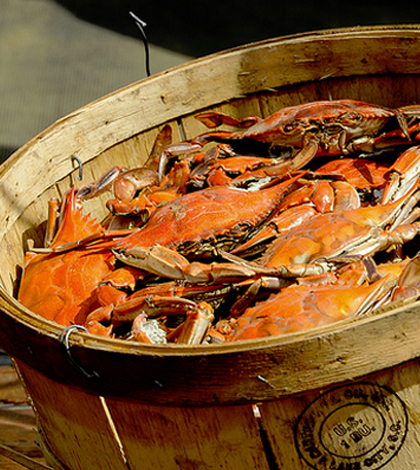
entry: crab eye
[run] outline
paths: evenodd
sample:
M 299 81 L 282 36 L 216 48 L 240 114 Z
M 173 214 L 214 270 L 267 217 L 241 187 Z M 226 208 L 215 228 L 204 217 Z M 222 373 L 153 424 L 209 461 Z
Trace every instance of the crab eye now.
M 284 125 L 282 129 L 284 133 L 288 134 L 294 131 L 296 127 L 296 124 L 294 123 L 290 123 L 292 124 L 288 124 Z
M 362 118 L 363 117 L 359 114 L 355 112 L 349 112 L 342 115 L 341 119 L 348 122 L 350 121 L 355 122 L 359 122 Z

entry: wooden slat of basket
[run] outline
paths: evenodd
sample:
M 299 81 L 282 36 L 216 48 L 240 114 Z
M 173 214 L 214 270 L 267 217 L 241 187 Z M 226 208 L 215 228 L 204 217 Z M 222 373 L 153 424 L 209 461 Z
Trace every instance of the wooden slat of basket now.
M 193 407 L 168 407 L 150 406 L 114 400 L 106 400 L 113 418 L 127 458 L 130 470 L 194 470 L 199 469 L 214 470 L 222 468 L 226 470 L 248 469 L 259 470 L 268 470 L 268 465 L 261 440 L 258 425 L 254 417 L 251 406 L 229 406 L 197 408 Z
M 87 470 L 91 468 L 97 470 L 127 470 L 122 453 L 99 396 L 91 395 L 50 380 L 38 372 L 19 361 L 16 361 L 28 391 L 35 405 L 35 412 L 38 426 L 43 434 L 49 449 L 53 452 L 56 458 L 71 470 Z
M 135 136 L 106 150 L 98 157 L 83 165 L 83 181 L 77 181 L 78 171 L 76 163 L 72 164 L 75 168 L 71 175 L 60 180 L 55 185 L 48 189 L 25 210 L 25 215 L 19 218 L 9 231 L 7 238 L 7 246 L 8 256 L 4 258 L 3 268 L 0 274 L 0 279 L 3 286 L 8 292 L 15 292 L 15 286 L 12 277 L 5 277 L 5 273 L 12 272 L 16 273 L 17 266 L 16 261 L 18 260 L 20 266 L 23 266 L 23 253 L 29 249 L 29 243 L 37 247 L 43 246 L 43 230 L 41 224 L 45 225 L 48 208 L 48 200 L 54 196 L 60 198 L 73 184 L 79 187 L 88 182 L 99 178 L 104 172 L 117 165 L 132 168 L 143 165 L 148 158 L 159 130 L 155 129 L 148 132 L 144 132 L 141 137 Z M 108 214 L 105 205 L 106 200 L 111 196 L 109 192 L 84 202 L 84 213 L 91 213 L 100 220 Z M 172 128 L 173 140 L 177 142 L 180 138 L 177 124 L 174 120 L 170 124 Z M 68 158 L 71 165 L 71 155 Z
M 207 78 L 189 66 L 183 72 L 183 78 L 178 80 L 177 87 L 184 80 L 188 81 L 198 76 L 199 80 L 194 86 L 200 87 L 208 80 L 207 85 L 213 90 L 210 94 L 210 99 L 215 99 L 213 92 L 215 86 L 210 79 L 215 80 L 215 65 L 230 64 L 237 72 L 239 64 L 248 65 L 248 52 L 260 67 L 250 66 L 248 75 L 233 75 L 231 69 L 228 73 L 223 69 L 217 69 L 217 79 L 221 81 L 228 76 L 240 80 L 240 88 L 237 82 L 235 87 L 230 83 L 223 92 L 220 98 L 227 98 L 228 94 L 232 97 L 242 96 L 243 89 L 250 90 L 256 88 L 260 90 L 274 85 L 279 86 L 290 83 L 289 74 L 295 74 L 293 79 L 299 83 L 304 79 L 328 79 L 330 84 L 336 84 L 340 79 L 342 84 L 347 83 L 353 87 L 347 89 L 359 92 L 361 88 L 361 74 L 396 72 L 398 68 L 411 73 L 418 73 L 420 69 L 419 60 L 417 62 L 419 34 L 418 28 L 413 28 L 412 33 L 405 30 L 391 32 L 379 29 L 367 32 L 362 30 L 320 34 L 314 39 L 313 35 L 287 39 L 280 42 L 279 50 L 275 51 L 277 42 L 271 41 L 253 46 L 221 56 L 216 55 L 209 61 L 198 62 L 209 67 Z M 158 119 L 166 119 L 174 110 L 165 108 L 161 117 L 157 117 L 157 111 L 162 110 L 162 105 L 157 106 L 156 110 L 149 109 L 148 98 L 140 92 L 136 84 L 128 89 L 106 98 L 102 104 L 95 103 L 66 120 L 68 128 L 64 130 L 64 123 L 58 123 L 56 127 L 49 130 L 53 132 L 57 130 L 57 135 L 51 136 L 45 133 L 27 146 L 19 153 L 14 158 L 20 157 L 24 160 L 31 157 L 36 163 L 36 172 L 39 166 L 45 166 L 46 157 L 51 151 L 52 158 L 57 151 L 62 158 L 65 152 L 68 160 L 68 152 L 78 148 L 82 149 L 85 160 L 91 159 L 93 166 L 99 158 L 100 152 L 112 154 L 112 150 L 117 148 L 118 142 L 135 134 L 139 127 L 159 122 Z M 11 351 L 24 357 L 27 361 L 35 366 L 34 362 L 41 364 L 48 375 L 47 361 L 53 357 L 60 358 L 59 354 L 50 356 L 45 350 L 57 352 L 51 344 L 56 340 L 59 333 L 59 327 L 55 328 L 51 323 L 40 321 L 35 325 L 41 332 L 50 334 L 53 332 L 51 343 L 42 336 L 38 344 L 32 337 L 26 339 L 38 353 L 35 361 L 26 348 L 19 348 L 12 344 L 9 338 L 4 338 L 5 343 Z M 334 369 L 334 356 L 325 356 L 328 364 L 332 364 L 330 373 L 325 376 L 323 372 L 315 373 L 315 379 L 313 386 L 324 386 L 335 375 L 335 380 L 345 380 L 357 374 L 362 374 L 368 372 L 370 367 L 383 366 L 389 366 L 394 359 L 388 356 L 384 357 L 382 363 L 371 366 L 359 360 L 364 354 L 361 342 L 354 350 L 354 360 L 351 367 Z M 123 346 L 117 342 L 88 337 L 75 336 L 77 340 L 77 347 L 81 350 L 80 357 L 95 369 L 95 355 L 91 354 L 91 349 L 97 349 L 98 345 L 112 354 L 115 351 L 123 351 L 130 353 L 130 345 Z M 345 79 L 331 77 L 331 64 L 327 61 L 331 60 L 331 51 L 340 52 L 351 46 L 352 52 L 358 44 L 362 44 L 368 37 L 371 41 L 370 46 L 374 51 L 366 52 L 365 60 L 351 64 L 345 54 L 334 59 L 334 65 L 339 65 L 333 75 L 358 73 L 358 77 Z M 170 93 L 175 93 L 172 81 L 170 82 L 164 98 L 165 106 L 169 103 L 184 109 L 183 111 L 197 109 L 208 97 L 198 87 L 191 96 L 191 101 L 186 101 L 180 104 L 171 103 L 173 97 Z M 11 253 L 9 263 L 3 271 L 10 276 L 14 276 L 17 262 L 20 258 L 15 255 L 19 240 L 17 229 L 15 234 L 4 242 L 2 246 L 6 252 Z M 273 355 L 277 352 L 276 348 L 283 350 L 282 339 L 270 340 L 253 342 L 249 349 L 261 349 L 273 347 Z M 15 208 L 20 214 L 25 210 L 28 200 L 24 198 L 19 199 L 19 192 L 23 190 L 19 184 L 13 197 L 17 199 L 9 204 L 16 204 Z M 204 347 L 200 352 L 192 350 L 182 353 L 188 356 L 185 361 L 188 367 L 189 356 L 201 354 L 205 355 L 220 354 L 222 365 L 226 364 L 222 353 L 216 348 L 210 353 Z M 318 68 L 323 64 L 330 75 L 321 72 L 314 69 L 302 70 L 305 61 L 309 63 L 310 53 L 315 52 L 315 47 L 318 48 L 318 55 L 312 56 L 312 63 L 316 63 Z M 5 191 L 12 187 L 13 179 L 9 181 L 6 177 L 13 165 L 13 157 L 10 166 L 3 167 L 0 177 L 0 183 Z M 248 381 L 250 396 L 255 392 L 257 397 L 261 397 L 264 393 L 262 384 L 253 377 Z M 154 86 L 150 88 L 148 83 L 142 83 L 149 92 L 157 92 L 169 75 L 173 79 L 173 75 L 169 73 L 163 78 L 159 76 Z M 406 344 L 409 348 L 394 361 L 412 359 L 412 341 L 413 337 L 409 335 Z M 297 376 L 292 373 L 289 378 L 293 378 L 294 382 L 290 390 L 295 392 L 302 391 L 303 386 L 299 381 Z M 169 357 L 174 353 L 170 348 L 157 348 L 153 351 Z M 139 99 L 139 95 L 143 104 L 147 102 L 146 108 L 140 111 L 136 110 L 139 105 L 138 100 L 134 105 L 129 99 Z M 278 377 L 279 394 L 289 390 L 283 387 L 284 377 Z M 355 334 L 353 330 L 348 334 L 344 332 L 342 338 L 347 338 L 342 344 L 351 344 L 350 338 Z M 58 370 L 58 377 L 64 381 L 72 379 L 74 374 L 66 375 Z M 0 233 L 4 233 L 14 216 L 10 213 L 10 217 L 0 229 Z M 236 352 L 236 346 L 223 346 L 223 351 L 230 352 L 234 356 Z M 365 332 L 371 326 L 361 323 L 354 330 Z M 28 320 L 17 308 L 13 312 L 17 318 Z M 11 300 L 5 297 L 3 307 L 10 311 Z M 103 113 L 106 119 L 97 116 L 93 119 L 90 114 L 95 112 Z M 22 179 L 23 164 L 17 166 L 17 174 Z M 150 356 L 154 353 L 145 348 L 138 353 Z M 393 321 L 390 317 L 381 319 L 381 323 L 385 325 Z M 64 178 L 68 171 L 67 166 L 65 170 L 61 167 L 60 178 Z M 52 164 L 51 173 L 48 178 L 55 176 L 56 166 Z M 380 87 L 376 87 L 374 96 L 380 97 Z M 145 117 L 144 122 L 138 123 L 139 117 L 143 112 Z M 369 75 L 363 78 L 364 84 L 373 77 Z M 204 382 L 214 376 L 210 373 L 204 378 Z M 23 219 L 30 215 L 31 209 L 24 213 Z M 232 396 L 223 395 L 226 401 L 232 400 Z M 293 85 L 295 92 L 299 93 L 299 85 Z M 309 335 L 309 343 L 318 341 Z M 268 68 L 271 61 L 272 74 L 268 74 Z M 238 346 L 238 350 L 243 353 L 244 346 Z M 380 56 L 380 64 L 376 58 L 372 61 L 375 55 Z M 47 177 L 37 190 L 42 190 L 42 184 L 46 183 Z M 413 36 L 408 42 L 406 38 L 408 34 Z M 300 70 L 303 74 L 297 78 L 296 74 Z M 42 150 L 40 154 L 35 159 L 35 153 Z M 98 362 L 102 362 L 102 356 L 100 352 Z M 101 169 L 100 162 L 94 171 Z M 177 378 L 169 377 L 175 384 Z M 245 76 L 249 82 L 246 89 Z M 310 90 L 303 84 L 300 88 Z M 267 394 L 269 398 L 273 396 L 274 392 Z M 182 88 L 182 99 L 186 97 Z M 418 96 L 418 92 L 414 89 L 414 96 Z M 83 117 L 88 119 L 88 123 L 84 123 Z M 113 122 L 113 120 L 118 120 L 119 126 Z M 64 148 L 60 145 L 62 138 Z M 146 111 L 150 111 L 152 115 L 148 115 Z M 391 337 L 390 342 L 396 342 Z M 304 53 L 300 50 L 304 46 Z M 238 358 L 234 358 L 233 365 Z M 293 360 L 290 367 L 294 367 Z M 90 116 L 94 121 L 89 121 Z M 114 132 L 110 137 L 109 132 Z M 33 183 L 38 185 L 38 180 Z M 116 110 L 112 110 L 115 104 Z M 325 329 L 321 333 L 325 335 Z M 72 169 L 71 164 L 66 162 Z M 28 191 L 33 189 L 29 186 Z M 340 374 L 341 369 L 345 372 Z M 126 120 L 125 125 L 121 123 Z M 159 100 L 163 101 L 160 95 Z M 153 101 L 156 98 L 149 98 Z M 191 84 L 187 87 L 191 88 Z
M 65 360 L 59 339 L 60 329 L 38 316 L 34 317 L 42 334 L 34 334 L 34 329 L 0 312 L 0 317 L 3 327 L 0 331 L 1 343 L 11 356 L 16 357 L 57 381 L 96 394 L 151 404 L 180 406 L 241 403 L 274 399 L 346 381 L 411 360 L 419 356 L 418 327 L 418 302 L 372 318 L 363 318 L 288 336 L 227 344 L 220 347 L 164 347 L 139 345 L 122 340 L 118 341 L 77 332 L 73 333 L 69 341 L 73 358 L 86 370 L 97 372 L 101 380 L 87 378 Z M 9 310 L 14 304 L 7 298 Z M 4 295 L 0 290 L 0 307 Z M 161 389 L 155 381 L 165 385 Z M 260 377 L 269 381 L 269 386 Z M 221 382 L 221 375 L 227 379 Z
M 312 445 L 314 452 L 323 448 L 319 441 L 318 429 L 309 428 L 306 438 L 296 432 L 298 421 L 312 403 L 316 405 L 311 407 L 311 417 L 314 423 L 323 423 L 335 411 L 340 410 L 341 421 L 336 424 L 347 426 L 356 419 L 360 427 L 369 426 L 371 431 L 377 434 L 366 447 L 366 468 L 379 463 L 392 453 L 392 457 L 386 465 L 387 470 L 396 470 L 417 468 L 420 457 L 420 449 L 418 442 L 420 423 L 418 419 L 411 419 L 408 423 L 404 411 L 408 412 L 411 417 L 418 414 L 416 402 L 420 393 L 420 385 L 418 381 L 420 367 L 417 361 L 412 361 L 403 365 L 361 378 L 357 382 L 350 383 L 350 387 L 360 387 L 361 393 L 360 403 L 364 404 L 366 400 L 362 393 L 374 387 L 379 388 L 378 404 L 371 400 L 365 409 L 368 418 L 358 416 L 351 404 L 358 401 L 349 399 L 344 406 L 334 405 L 334 398 L 329 400 L 329 406 L 320 400 L 325 390 L 311 391 L 302 395 L 296 395 L 283 400 L 263 402 L 260 406 L 263 424 L 268 435 L 272 450 L 279 468 L 306 468 L 307 464 L 299 451 L 299 445 L 310 449 Z M 333 398 L 334 393 L 339 404 L 340 394 L 346 394 L 346 386 L 328 390 Z M 387 409 L 381 407 L 381 386 L 391 394 L 383 399 Z M 337 449 L 343 446 L 340 436 L 333 431 L 332 433 Z M 387 415 L 382 423 L 375 430 L 375 416 Z M 350 443 L 349 434 L 358 428 L 343 430 L 343 434 Z M 325 440 L 328 431 L 323 430 L 322 434 Z M 322 452 L 315 458 L 322 459 Z M 309 434 L 314 430 L 314 436 Z M 359 434 L 358 438 L 363 439 Z
M 400 73 L 398 74 L 363 76 L 358 76 L 347 78 L 329 78 L 328 83 L 329 89 L 332 99 L 341 99 L 349 97 L 363 101 L 380 104 L 384 106 L 393 107 L 401 106 L 409 104 L 416 104 L 420 102 L 420 82 L 418 74 L 407 75 Z
M 60 196 L 55 186 L 54 186 L 45 191 L 42 198 L 35 200 L 25 211 L 10 229 L 6 240 L 2 247 L 8 255 L 3 257 L 0 279 L 3 287 L 9 292 L 16 292 L 16 287 L 15 280 L 20 277 L 20 269 L 24 264 L 24 253 L 30 248 L 30 244 L 37 246 L 42 246 L 44 231 L 41 226 L 45 222 L 48 209 L 46 200 L 54 196 Z

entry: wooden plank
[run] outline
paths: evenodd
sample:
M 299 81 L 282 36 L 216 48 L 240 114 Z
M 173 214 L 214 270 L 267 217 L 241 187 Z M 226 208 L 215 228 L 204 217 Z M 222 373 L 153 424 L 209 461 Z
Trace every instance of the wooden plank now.
M 12 460 L 7 457 L 0 455 L 0 468 L 3 470 L 26 470 L 29 468 L 27 467 L 22 465 Z
M 10 405 L 2 405 L 0 408 L 0 444 L 4 445 L 18 453 L 27 457 L 42 461 L 43 456 L 39 447 L 36 443 L 37 439 L 37 433 L 35 417 L 32 408 L 28 405 L 24 406 Z
M 25 468 L 36 470 L 48 469 L 41 451 L 37 442 L 37 434 L 36 423 L 34 413 L 28 402 L 28 398 L 25 390 L 20 381 L 15 369 L 11 366 L 0 366 L 0 457 L 0 468 L 10 469 Z
M 251 406 L 229 406 L 197 408 L 193 407 L 160 407 L 129 403 L 113 400 L 106 400 L 121 441 L 131 470 L 195 470 L 201 468 L 209 470 L 215 469 L 234 470 L 241 468 L 251 468 L 257 470 L 269 470 L 260 436 L 258 425 L 253 415 Z
M 418 303 L 377 317 L 342 323 L 306 333 L 218 347 L 151 347 L 74 333 L 71 340 L 72 354 L 86 369 L 98 371 L 101 380 L 92 381 L 82 376 L 63 358 L 59 327 L 29 314 L 2 292 L 1 297 L 3 330 L 0 337 L 9 351 L 49 377 L 41 382 L 39 374 L 27 366 L 26 376 L 44 429 L 57 431 L 47 437 L 49 445 L 60 457 L 65 440 L 87 451 L 90 425 L 85 416 L 72 416 L 80 413 L 100 422 L 113 453 L 120 455 L 111 424 L 98 396 L 102 393 L 128 402 L 108 400 L 132 462 L 137 462 L 135 442 L 129 440 L 133 425 L 129 418 L 132 408 L 146 413 L 148 426 L 158 419 L 160 430 L 171 426 L 162 418 L 154 418 L 161 410 L 160 405 L 171 405 L 167 413 L 176 428 L 192 440 L 193 436 L 184 413 L 190 421 L 206 426 L 209 417 L 216 423 L 210 434 L 219 438 L 219 423 L 231 421 L 243 425 L 255 440 L 256 430 L 249 431 L 250 415 L 245 419 L 232 404 L 266 400 L 281 400 L 291 394 L 306 393 L 305 399 L 321 397 L 314 389 L 324 388 L 419 357 Z M 397 90 L 390 101 L 396 100 L 403 89 L 403 102 L 418 99 L 419 92 L 418 38 L 410 41 L 410 47 L 404 45 L 409 32 L 402 30 L 396 33 L 366 32 L 356 37 L 353 33 L 310 36 L 271 42 L 212 58 L 213 62 L 199 62 L 206 70 L 188 66 L 178 79 L 171 74 L 172 83 L 160 77 L 152 86 L 147 82 L 144 89 L 136 84 L 59 122 L 20 151 L 0 173 L 7 219 L 3 229 L 4 241 L 1 246 L 8 255 L 7 265 L 1 275 L 8 279 L 7 291 L 12 293 L 17 267 L 22 260 L 21 231 L 41 222 L 38 206 L 58 180 L 60 189 L 69 184 L 68 174 L 74 171 L 69 160 L 70 151 L 79 150 L 90 176 L 95 177 L 115 159 L 131 162 L 143 141 L 139 134 L 145 130 L 152 135 L 166 119 L 181 119 L 189 137 L 196 133 L 191 114 L 210 107 L 239 114 L 269 114 L 274 106 L 292 104 L 325 97 L 328 90 L 334 98 L 347 96 L 387 101 L 382 95 Z M 406 76 L 378 78 L 377 83 L 370 86 L 374 74 L 393 73 L 402 68 L 411 74 L 404 87 Z M 372 36 L 374 52 L 368 51 L 362 62 L 356 52 L 360 44 L 366 48 Z M 66 460 L 78 466 L 82 465 L 77 456 L 63 453 Z M 188 462 L 198 458 L 195 450 L 183 450 Z M 296 409 L 303 411 L 308 404 L 294 396 Z M 185 413 L 181 406 L 206 405 Z M 276 408 L 264 405 L 266 418 Z M 291 424 L 294 415 L 285 415 L 282 422 Z M 203 455 L 211 459 L 211 447 L 203 449 Z M 107 446 L 102 442 L 94 445 L 102 452 Z M 156 431 L 162 445 L 164 439 L 163 430 Z M 69 440 L 63 438 L 61 428 L 68 430 Z M 28 179 L 27 164 L 35 169 Z M 178 448 L 171 444 L 172 461 Z M 157 100 L 166 103 L 152 109 Z M 251 100 L 243 96 L 256 92 Z M 125 418 L 119 424 L 118 411 Z M 347 57 L 345 53 L 350 44 L 352 49 Z M 217 82 L 225 78 L 226 86 Z M 48 408 L 43 400 L 48 397 Z M 152 464 L 151 451 L 148 464 Z
M 117 440 L 99 396 L 90 395 L 52 381 L 17 360 L 18 367 L 23 378 L 34 407 L 38 425 L 49 448 L 58 460 L 65 466 L 72 470 L 128 470 L 126 465 Z
M 16 470 L 20 469 L 35 470 L 52 470 L 52 467 L 24 455 L 7 446 L 0 444 L 0 464 L 2 469 Z
M 4 326 L 0 333 L 0 342 L 11 356 L 19 355 L 52 379 L 102 396 L 119 398 L 151 404 L 180 405 L 238 404 L 251 401 L 270 400 L 350 380 L 413 359 L 420 356 L 418 311 L 420 302 L 414 303 L 376 316 L 347 320 L 324 327 L 284 336 L 210 346 L 145 345 L 76 332 L 72 333 L 69 343 L 73 359 L 86 370 L 96 372 L 101 380 L 93 380 L 85 376 L 67 361 L 59 338 L 60 328 L 39 318 L 39 327 L 33 328 L 4 313 L 5 308 L 1 301 L 3 294 L 0 290 L 0 319 Z M 14 303 L 9 300 L 6 308 L 11 309 Z M 19 344 L 12 340 L 19 335 Z
M 332 99 L 341 99 L 349 97 L 363 101 L 383 105 L 381 106 L 395 107 L 418 103 L 420 99 L 420 82 L 418 74 L 408 75 L 401 74 L 383 75 L 376 75 L 339 78 L 332 77 L 328 79 L 328 85 Z
M 22 404 L 27 403 L 27 398 L 26 393 L 22 385 L 16 372 L 12 366 L 0 366 L 0 403 L 7 403 Z

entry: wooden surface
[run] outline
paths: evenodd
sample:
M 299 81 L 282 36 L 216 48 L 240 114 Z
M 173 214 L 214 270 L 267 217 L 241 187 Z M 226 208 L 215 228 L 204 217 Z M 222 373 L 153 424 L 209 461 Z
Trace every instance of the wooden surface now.
M 214 55 L 185 64 L 136 83 L 78 110 L 53 124 L 11 157 L 2 167 L 0 179 L 4 193 L 10 204 L 0 207 L 0 218 L 5 221 L 0 232 L 1 238 L 13 226 L 23 207 L 25 208 L 49 188 L 74 170 L 70 155 L 75 154 L 85 163 L 97 157 L 101 152 L 133 136 L 172 120 L 224 102 L 262 92 L 272 94 L 272 90 L 311 81 L 326 85 L 338 77 L 379 74 L 420 74 L 420 30 L 414 26 L 410 28 L 395 28 L 391 34 L 386 28 L 368 29 L 353 29 L 292 37 L 281 40 L 272 40 Z M 32 185 L 26 185 L 27 167 L 33 168 L 34 181 Z M 397 100 L 396 94 L 389 95 L 383 94 L 381 100 L 390 103 Z M 306 98 L 295 93 L 295 97 L 302 103 Z M 48 162 L 48 169 L 41 162 L 43 158 Z M 405 97 L 398 95 L 400 100 Z
M 38 426 L 42 430 L 45 444 L 53 455 L 68 468 L 72 470 L 102 469 L 127 470 L 118 442 L 115 438 L 113 430 L 102 402 L 99 396 L 87 394 L 48 380 L 45 376 L 19 362 L 18 367 L 23 377 L 29 394 L 35 405 Z
M 119 400 L 106 400 L 116 427 L 117 432 L 123 446 L 130 470 L 176 470 L 219 469 L 222 461 L 223 469 L 230 470 L 249 468 L 256 470 L 269 470 L 262 443 L 258 424 L 254 418 L 251 406 L 189 407 L 188 408 L 151 406 L 126 402 Z
M 418 310 L 419 302 L 378 315 L 349 321 L 283 337 L 228 344 L 221 347 L 170 347 L 146 346 L 121 340 L 108 340 L 87 334 L 75 332 L 71 337 L 71 356 L 90 377 L 73 365 L 58 338 L 52 334 L 34 335 L 32 329 L 0 310 L 0 319 L 9 335 L 0 335 L 1 341 L 11 354 L 52 379 L 76 388 L 104 396 L 151 404 L 158 404 L 170 406 L 244 403 L 277 398 L 346 381 L 417 358 L 420 354 Z M 12 338 L 19 336 L 27 347 L 22 349 Z
M 20 470 L 24 469 L 39 470 L 50 468 L 46 464 L 45 459 L 37 442 L 38 435 L 35 417 L 32 407 L 28 403 L 26 392 L 22 386 L 14 369 L 12 366 L 0 366 L 0 468 L 3 470 Z
M 380 468 L 386 464 L 386 470 L 420 469 L 420 447 L 418 441 L 420 423 L 415 403 L 420 392 L 418 361 L 412 361 L 401 366 L 379 372 L 354 382 L 324 390 L 319 390 L 277 401 L 263 403 L 260 407 L 262 417 L 272 448 L 278 468 L 284 469 L 335 468 Z

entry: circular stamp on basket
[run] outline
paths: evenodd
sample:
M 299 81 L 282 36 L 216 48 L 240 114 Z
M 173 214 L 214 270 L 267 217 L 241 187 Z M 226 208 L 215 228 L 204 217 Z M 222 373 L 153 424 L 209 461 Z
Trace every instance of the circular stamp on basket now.
M 380 386 L 374 383 L 360 382 L 333 389 L 323 394 L 311 403 L 300 416 L 296 425 L 294 435 L 296 447 L 302 459 L 315 470 L 378 470 L 396 456 L 404 442 L 407 431 L 408 419 L 405 405 L 398 395 L 386 387 Z

